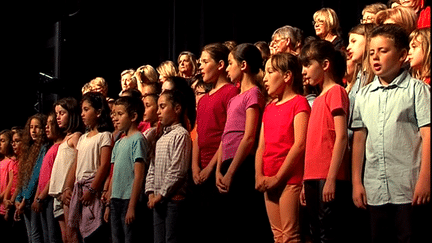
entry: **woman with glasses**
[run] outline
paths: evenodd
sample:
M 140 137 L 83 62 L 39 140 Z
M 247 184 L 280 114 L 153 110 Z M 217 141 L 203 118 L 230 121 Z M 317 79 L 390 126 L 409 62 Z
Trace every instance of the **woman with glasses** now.
M 314 27 L 316 35 L 321 39 L 331 42 L 336 49 L 343 51 L 345 50 L 345 45 L 342 36 L 339 20 L 336 13 L 333 9 L 329 8 L 322 8 L 314 13 L 313 17 L 313 21 L 312 23 Z

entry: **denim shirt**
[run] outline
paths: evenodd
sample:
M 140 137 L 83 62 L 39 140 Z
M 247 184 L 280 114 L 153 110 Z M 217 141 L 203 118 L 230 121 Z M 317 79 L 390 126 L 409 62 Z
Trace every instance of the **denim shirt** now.
M 388 86 L 383 86 L 377 77 L 367 86 L 360 90 L 356 97 L 355 107 L 354 105 L 352 128 L 367 128 L 367 135 L 365 149 L 366 156 L 364 178 L 364 183 L 368 204 L 377 206 L 389 203 L 396 204 L 404 204 L 411 203 L 420 171 L 422 144 L 419 128 L 430 124 L 430 86 L 419 80 L 413 79 L 407 71 L 403 71 L 400 75 L 393 80 Z
M 41 166 L 46 153 L 48 148 L 48 144 L 44 144 L 41 148 L 32 172 L 32 174 L 28 183 L 22 187 L 20 192 L 15 200 L 21 202 L 23 198 L 26 199 L 32 200 L 36 192 L 37 187 L 38 183 Z

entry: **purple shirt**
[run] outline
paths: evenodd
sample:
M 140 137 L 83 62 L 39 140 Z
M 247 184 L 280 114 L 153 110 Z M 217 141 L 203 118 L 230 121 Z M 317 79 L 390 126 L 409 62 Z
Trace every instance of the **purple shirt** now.
M 236 96 L 231 99 L 228 104 L 227 115 L 227 119 L 222 137 L 222 161 L 234 158 L 238 147 L 243 137 L 245 132 L 246 114 L 246 110 L 251 107 L 257 105 L 261 113 L 265 104 L 265 100 L 263 95 L 258 87 L 253 87 L 247 91 Z

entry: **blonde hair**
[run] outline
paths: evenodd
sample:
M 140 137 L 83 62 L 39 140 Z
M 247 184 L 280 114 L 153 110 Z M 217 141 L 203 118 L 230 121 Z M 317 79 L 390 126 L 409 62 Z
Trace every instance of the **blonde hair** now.
M 378 12 L 375 20 L 377 25 L 382 25 L 386 20 L 391 19 L 398 25 L 405 29 L 408 35 L 409 34 L 416 29 L 417 25 L 417 16 L 413 9 L 407 7 L 399 6 L 397 7 L 388 9 Z
M 341 36 L 341 30 L 339 21 L 338 17 L 336 13 L 333 9 L 329 8 L 322 8 L 314 13 L 313 17 L 314 21 L 316 21 L 318 17 L 322 16 L 324 19 L 324 21 L 330 32 L 331 33 L 338 36 Z
M 136 71 L 132 69 L 128 69 L 121 72 L 120 77 L 124 77 L 122 76 L 129 74 L 131 78 L 130 80 L 129 87 L 134 88 L 138 87 L 137 86 L 137 80 L 134 76 L 135 72 Z M 120 81 L 121 83 L 121 80 Z
M 423 80 L 428 77 L 430 77 L 431 67 L 431 51 L 430 28 L 423 28 L 425 29 L 415 30 L 410 34 L 409 38 L 410 42 L 413 40 L 419 40 L 421 47 L 422 50 L 424 54 L 424 57 L 421 68 L 417 70 L 412 69 L 411 72 L 413 77 L 418 79 Z
M 375 4 L 366 5 L 362 11 L 362 15 L 363 15 L 367 12 L 374 14 L 376 14 L 381 11 L 387 9 L 387 6 L 385 4 L 381 3 L 373 3 Z
M 90 85 L 93 91 L 95 86 L 100 86 L 102 89 L 102 93 L 106 98 L 108 91 L 108 85 L 104 78 L 100 77 L 97 77 L 90 81 Z
M 82 95 L 84 95 L 86 93 L 91 91 L 92 89 L 91 84 L 90 86 L 90 82 L 86 83 L 85 83 L 82 88 L 81 91 L 82 91 Z
M 140 78 L 142 83 L 154 83 L 158 82 L 158 74 L 156 70 L 150 65 L 142 65 L 144 66 L 140 66 L 137 70 L 137 76 L 138 74 Z
M 180 58 L 185 55 L 186 56 L 188 57 L 190 62 L 191 62 L 192 66 L 192 76 L 196 76 L 195 75 L 197 72 L 198 68 L 198 64 L 196 56 L 192 52 L 186 51 L 184 51 L 180 53 L 178 57 L 177 62 L 180 63 Z
M 174 63 L 174 62 L 168 60 L 161 63 L 156 69 L 160 76 L 167 77 L 165 78 L 177 76 L 178 75 L 178 71 L 176 66 Z

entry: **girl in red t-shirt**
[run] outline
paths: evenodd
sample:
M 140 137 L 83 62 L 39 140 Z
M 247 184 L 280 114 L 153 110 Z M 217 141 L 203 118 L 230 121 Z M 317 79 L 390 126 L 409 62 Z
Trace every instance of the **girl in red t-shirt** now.
M 301 189 L 306 141 L 306 134 L 310 111 L 310 107 L 306 98 L 302 96 L 303 88 L 301 65 L 294 55 L 287 53 L 280 53 L 271 57 L 267 62 L 265 68 L 264 85 L 269 95 L 275 99 L 264 110 L 259 143 L 256 155 L 256 189 L 264 193 L 267 213 L 273 233 L 275 242 L 300 242 L 299 211 L 299 197 Z
M 314 242 L 324 241 L 328 240 L 332 242 L 346 233 L 348 229 L 339 228 L 347 225 L 347 222 L 339 218 L 340 214 L 349 203 L 350 197 L 349 189 L 350 189 L 348 164 L 344 157 L 348 142 L 347 127 L 347 116 L 349 108 L 349 100 L 345 89 L 340 85 L 346 70 L 346 62 L 341 52 L 335 50 L 329 42 L 318 40 L 313 40 L 306 44 L 301 51 L 300 59 L 303 66 L 303 76 L 312 86 L 319 86 L 322 91 L 313 104 L 307 131 L 304 174 L 304 185 L 301 197 L 302 204 L 306 205 L 310 219 L 309 219 L 312 236 Z

